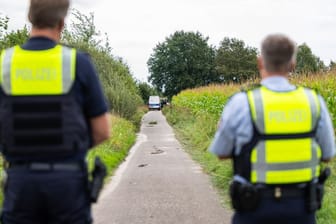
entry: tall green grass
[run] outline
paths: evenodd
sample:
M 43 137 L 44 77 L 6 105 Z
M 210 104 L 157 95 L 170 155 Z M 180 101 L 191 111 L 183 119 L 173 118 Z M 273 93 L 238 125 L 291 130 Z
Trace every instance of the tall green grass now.
M 176 96 L 174 96 L 172 101 L 173 105 L 183 108 L 187 108 L 191 112 L 196 115 L 201 114 L 213 114 L 219 116 L 223 108 L 223 106 L 230 96 L 234 92 L 239 90 L 238 86 L 234 85 L 228 85 L 223 88 L 223 86 L 217 85 L 209 85 L 211 86 L 196 88 L 198 89 L 191 89 L 183 91 Z
M 164 110 L 168 121 L 172 124 L 176 131 L 180 140 L 192 157 L 200 163 L 206 172 L 210 174 L 214 183 L 218 188 L 226 207 L 229 207 L 228 190 L 228 185 L 232 175 L 232 165 L 230 160 L 224 161 L 220 161 L 207 151 L 216 130 L 218 121 L 224 105 L 231 96 L 242 89 L 249 89 L 257 82 L 244 84 L 243 86 L 235 85 L 223 85 L 211 86 L 194 89 L 185 90 L 173 98 L 171 107 Z M 328 74 L 319 74 L 308 76 L 295 76 L 290 78 L 291 82 L 296 84 L 313 88 L 323 96 L 326 102 L 332 118 L 334 126 L 336 125 L 336 72 L 331 72 Z M 336 167 L 335 160 L 327 165 L 331 167 L 333 174 L 326 184 L 326 192 L 323 209 L 317 213 L 318 224 L 330 224 L 335 223 L 336 217 Z
M 89 151 L 87 157 L 87 161 L 90 169 L 92 168 L 94 161 L 95 156 L 99 156 L 107 167 L 108 174 L 111 175 L 113 172 L 124 159 L 127 155 L 129 150 L 134 143 L 136 139 L 136 127 L 129 121 L 122 118 L 116 116 L 112 116 L 111 120 L 112 128 L 112 133 L 111 138 L 104 143 L 93 149 Z

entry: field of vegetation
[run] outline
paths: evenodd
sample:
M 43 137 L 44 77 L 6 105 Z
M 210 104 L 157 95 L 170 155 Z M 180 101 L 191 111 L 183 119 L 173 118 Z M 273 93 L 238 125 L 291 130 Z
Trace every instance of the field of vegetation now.
M 218 188 L 223 200 L 225 206 L 229 208 L 228 187 L 232 174 L 231 161 L 220 161 L 214 156 L 207 151 L 207 150 L 214 136 L 219 118 L 222 111 L 223 107 L 231 95 L 243 89 L 253 88 L 254 83 L 248 83 L 243 85 L 214 85 L 193 89 L 183 91 L 172 99 L 172 106 L 164 110 L 168 120 L 174 127 L 179 138 L 184 145 L 186 149 L 192 156 L 196 160 L 202 165 L 204 169 L 212 178 L 213 182 Z M 296 84 L 310 87 L 317 90 L 325 99 L 333 120 L 333 124 L 336 125 L 336 77 L 335 79 L 336 71 L 325 74 L 291 77 L 291 81 Z M 336 206 L 334 202 L 336 201 L 336 167 L 335 160 L 328 164 L 332 169 L 333 174 L 326 184 L 326 192 L 323 209 L 318 212 L 318 224 L 332 224 L 336 218 Z

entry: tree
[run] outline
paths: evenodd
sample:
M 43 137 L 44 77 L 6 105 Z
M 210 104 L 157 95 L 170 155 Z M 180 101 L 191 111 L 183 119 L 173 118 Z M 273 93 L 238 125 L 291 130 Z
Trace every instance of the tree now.
M 315 73 L 319 71 L 324 70 L 326 66 L 324 64 L 319 58 L 312 53 L 312 51 L 309 46 L 305 43 L 302 43 L 304 44 L 298 46 L 297 59 L 297 63 L 295 72 L 300 74 L 305 73 Z
M 142 98 L 145 104 L 148 102 L 149 96 L 155 95 L 159 95 L 157 91 L 147 83 L 146 82 L 142 82 L 138 83 L 138 85 L 139 90 L 140 94 L 140 95 Z
M 206 85 L 217 80 L 216 74 L 214 68 L 214 63 L 215 51 L 212 47 L 208 45 L 208 38 L 203 37 L 201 33 L 197 32 L 190 32 L 178 31 L 166 38 L 166 39 L 163 43 L 159 43 L 154 49 L 152 54 L 147 62 L 150 74 L 149 81 L 156 87 L 159 92 L 163 92 L 166 96 L 171 97 L 182 90 L 199 86 Z
M 335 62 L 331 60 L 328 67 L 329 70 L 336 70 L 336 62 Z
M 327 72 L 328 70 L 328 68 L 322 60 L 318 57 L 316 57 L 318 69 L 319 72 Z
M 257 49 L 252 47 L 246 46 L 244 41 L 235 38 L 231 38 L 225 37 L 221 42 L 216 55 L 216 70 L 218 74 L 221 81 L 228 82 L 240 82 L 254 77 L 258 74 L 257 63 Z
M 8 26 L 9 18 L 7 17 L 1 17 L 0 15 L 0 39 L 2 39 L 4 35 L 8 28 Z
M 81 50 L 89 53 L 94 63 L 97 70 L 106 96 L 112 112 L 120 115 L 125 118 L 131 119 L 136 112 L 137 108 L 142 102 L 136 83 L 131 74 L 129 67 L 125 64 L 121 58 L 115 57 L 112 54 L 112 49 L 109 44 L 107 36 L 105 39 L 101 38 L 101 34 L 96 28 L 94 21 L 94 14 L 85 15 L 74 9 L 73 14 L 75 19 L 64 31 L 62 42 Z
M 26 42 L 29 37 L 29 32 L 26 26 L 24 26 L 24 28 L 14 31 L 7 33 L 0 40 L 0 50 L 5 49 L 11 47 L 15 45 L 21 45 Z
M 103 41 L 96 38 L 100 36 L 100 34 L 99 30 L 98 32 L 94 23 L 94 15 L 95 14 L 91 13 L 88 15 L 86 15 L 75 9 L 73 9 L 71 14 L 74 16 L 74 20 L 70 25 L 70 26 L 65 29 L 63 33 L 63 40 L 79 43 L 80 42 L 87 43 L 90 45 L 95 45 L 101 48 L 100 43 Z
M 29 35 L 29 33 L 27 27 L 25 26 L 21 29 L 15 30 L 17 31 L 12 31 L 8 32 L 8 26 L 9 18 L 7 17 L 0 17 L 0 51 L 7 48 L 11 47 L 15 45 L 22 44 L 28 39 Z

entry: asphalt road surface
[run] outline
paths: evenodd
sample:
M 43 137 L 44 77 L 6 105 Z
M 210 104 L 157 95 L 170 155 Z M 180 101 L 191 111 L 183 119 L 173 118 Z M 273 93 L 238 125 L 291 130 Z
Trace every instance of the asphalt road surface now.
M 225 210 L 220 204 L 219 197 L 216 191 L 212 187 L 208 176 L 202 172 L 201 167 L 191 159 L 189 155 L 183 150 L 180 144 L 176 139 L 172 129 L 167 123 L 165 118 L 160 111 L 151 111 L 144 116 L 142 125 L 137 142 L 131 150 L 129 155 L 126 160 L 119 168 L 109 184 L 108 183 L 100 197 L 99 202 L 93 209 L 94 224 L 226 224 L 231 222 L 231 213 Z

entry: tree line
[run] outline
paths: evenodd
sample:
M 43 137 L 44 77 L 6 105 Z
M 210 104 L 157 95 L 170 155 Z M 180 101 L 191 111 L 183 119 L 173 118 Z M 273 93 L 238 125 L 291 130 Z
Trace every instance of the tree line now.
M 259 52 L 257 48 L 246 45 L 244 41 L 236 38 L 224 37 L 217 48 L 208 44 L 209 37 L 205 37 L 199 32 L 193 32 L 177 31 L 166 38 L 162 43 L 158 43 L 154 49 L 147 63 L 150 75 L 148 79 L 157 90 L 164 93 L 168 97 L 178 94 L 181 90 L 207 85 L 211 83 L 228 83 L 233 82 L 240 83 L 258 76 L 257 61 L 257 56 Z M 327 71 L 336 67 L 335 62 L 331 61 L 329 65 L 325 65 L 323 61 L 315 55 L 307 44 L 304 43 L 298 46 L 297 59 L 297 65 L 294 73 L 299 74 L 315 73 Z
M 85 15 L 76 10 L 72 11 L 74 19 L 64 31 L 61 43 L 72 46 L 89 53 L 96 67 L 111 109 L 115 113 L 129 119 L 135 114 L 138 106 L 147 102 L 150 95 L 164 95 L 170 98 L 184 89 L 207 85 L 213 83 L 243 82 L 258 76 L 257 61 L 258 49 L 247 45 L 241 39 L 224 37 L 217 48 L 208 44 L 209 37 L 205 37 L 199 32 L 190 32 L 178 31 L 167 37 L 163 42 L 156 45 L 147 63 L 150 74 L 148 81 L 153 85 L 135 80 L 127 64 L 119 57 L 114 56 L 107 36 L 96 30 L 94 22 L 94 14 Z M 336 68 L 336 63 L 332 61 L 327 65 L 315 55 L 307 44 L 298 45 L 297 66 L 294 72 L 298 74 L 323 72 Z M 8 30 L 9 17 L 0 16 L 0 50 L 19 44 L 23 44 L 29 37 L 29 30 L 27 26 L 16 30 Z

